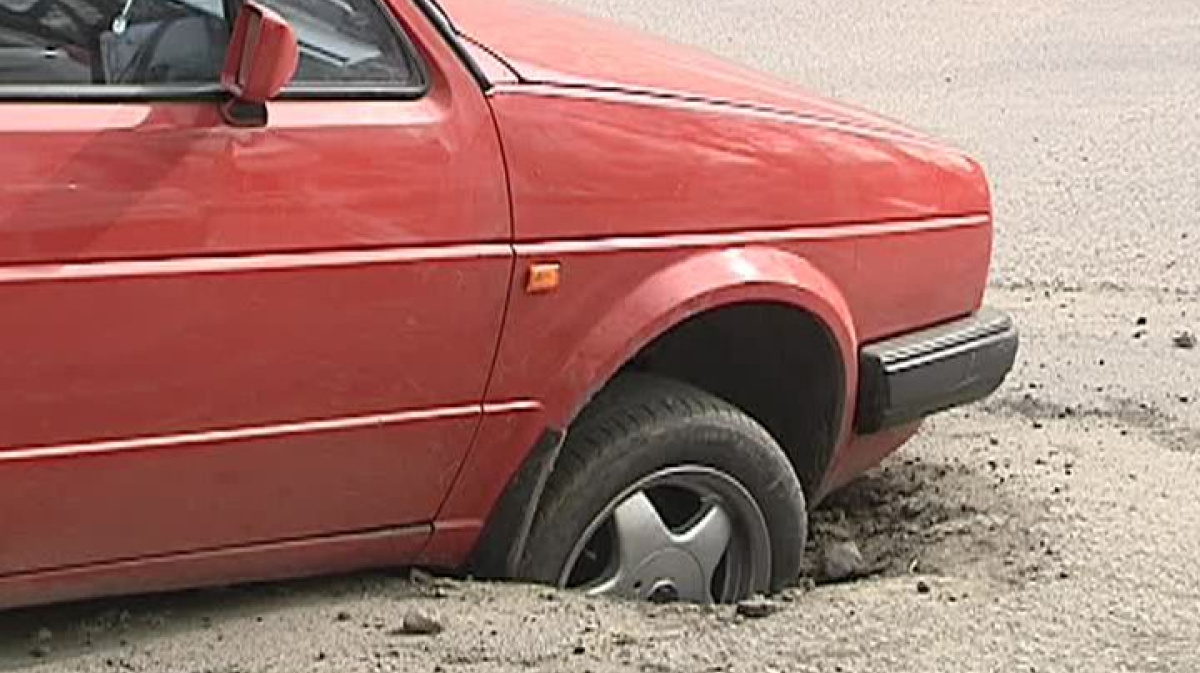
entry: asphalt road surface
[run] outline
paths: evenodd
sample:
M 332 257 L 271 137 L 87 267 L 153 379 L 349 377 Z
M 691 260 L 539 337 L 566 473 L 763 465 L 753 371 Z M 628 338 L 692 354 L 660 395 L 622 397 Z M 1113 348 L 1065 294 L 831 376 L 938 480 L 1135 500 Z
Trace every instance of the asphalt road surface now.
M 48 671 L 510 671 L 1147 671 L 1200 671 L 1200 350 L 1177 347 L 1176 334 L 1200 329 L 1200 4 L 1193 0 L 887 0 L 561 0 L 571 5 L 703 47 L 894 117 L 955 143 L 982 160 L 993 180 L 999 227 L 990 302 L 1014 313 L 1024 329 L 1020 368 L 992 401 L 930 422 L 918 441 L 816 513 L 816 547 L 840 537 L 855 540 L 875 574 L 859 581 L 789 591 L 765 619 L 741 620 L 729 608 L 657 607 L 589 600 L 536 588 L 450 583 L 416 585 L 387 574 L 99 603 L 0 614 L 0 669 Z M 409 610 L 419 610 L 445 626 L 438 636 L 403 636 L 395 632 Z

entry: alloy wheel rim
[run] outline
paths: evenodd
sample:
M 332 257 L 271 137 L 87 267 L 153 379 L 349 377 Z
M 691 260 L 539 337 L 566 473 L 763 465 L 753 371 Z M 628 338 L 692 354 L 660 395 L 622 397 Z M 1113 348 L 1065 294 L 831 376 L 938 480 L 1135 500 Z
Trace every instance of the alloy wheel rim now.
M 765 589 L 769 583 L 770 563 L 770 539 L 765 517 L 749 492 L 731 476 L 708 466 L 679 466 L 658 471 L 638 481 L 618 495 L 595 517 L 570 553 L 558 583 L 560 587 L 580 590 L 590 595 L 616 596 L 659 602 L 685 601 L 699 603 L 731 602 Z

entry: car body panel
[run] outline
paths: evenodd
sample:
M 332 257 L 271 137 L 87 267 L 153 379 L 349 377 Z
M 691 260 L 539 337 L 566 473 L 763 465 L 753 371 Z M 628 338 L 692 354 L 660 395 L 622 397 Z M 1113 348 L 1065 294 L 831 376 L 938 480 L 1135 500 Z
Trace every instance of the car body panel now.
M 636 91 L 667 97 L 724 102 L 908 135 L 920 135 L 903 125 L 870 112 L 810 94 L 789 83 L 707 53 L 555 5 L 529 0 L 440 0 L 459 32 L 484 45 L 510 65 L 525 82 L 614 91 Z
M 510 218 L 502 157 L 490 111 L 477 84 L 417 9 L 406 5 L 400 15 L 430 63 L 431 90 L 419 100 L 282 101 L 269 104 L 267 128 L 235 128 L 222 123 L 216 101 L 100 103 L 0 102 L 0 166 L 6 178 L 0 186 L 0 362 L 5 391 L 0 403 L 0 575 L 429 522 L 445 496 L 474 437 L 501 325 L 511 271 Z
M 654 259 L 650 252 L 675 249 L 770 244 L 821 266 L 820 250 L 836 249 L 840 264 L 829 272 L 848 302 L 862 342 L 969 313 L 981 302 L 991 251 L 990 196 L 980 166 L 959 152 L 923 142 L 891 139 L 834 125 L 801 123 L 773 115 L 750 114 L 712 104 L 690 104 L 630 94 L 519 86 L 496 88 L 490 95 L 507 152 L 517 244 L 577 240 L 579 244 L 545 248 L 549 251 L 607 253 L 639 249 L 650 270 L 667 266 L 671 259 Z M 614 269 L 626 267 L 617 255 L 611 258 Z M 598 270 L 583 276 L 588 285 Z
M 482 99 L 474 108 L 440 90 L 418 101 L 283 101 L 270 104 L 271 126 L 265 130 L 226 126 L 213 103 L 4 103 L 0 129 L 8 157 L 0 199 L 0 265 L 236 255 L 507 241 L 509 228 L 502 161 L 481 95 L 463 90 Z M 444 177 L 454 173 L 477 186 L 469 191 Z M 376 188 L 394 182 L 396 189 Z
M 813 495 L 813 502 L 818 503 L 831 493 L 846 485 L 867 471 L 877 466 L 885 458 L 907 442 L 920 430 L 922 423 L 918 422 L 867 435 L 852 434 L 838 447 L 828 468 L 824 479 Z
M 0 576 L 0 609 L 140 592 L 151 592 L 207 586 L 219 586 L 245 582 L 302 577 L 383 567 L 410 562 L 417 557 L 430 536 L 430 526 L 421 525 L 409 527 L 227 548 L 119 561 L 19 575 Z

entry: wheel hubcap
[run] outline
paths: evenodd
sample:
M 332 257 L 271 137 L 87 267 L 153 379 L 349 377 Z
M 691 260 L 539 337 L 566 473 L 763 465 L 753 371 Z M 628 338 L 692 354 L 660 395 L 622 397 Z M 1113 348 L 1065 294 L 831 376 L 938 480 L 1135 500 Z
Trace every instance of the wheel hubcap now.
M 765 587 L 768 580 L 770 547 L 765 520 L 751 496 L 731 477 L 707 467 L 672 468 L 649 476 L 618 496 L 591 524 L 569 558 L 559 585 L 583 590 L 591 595 L 614 595 L 657 602 L 685 601 L 703 603 L 736 600 Z

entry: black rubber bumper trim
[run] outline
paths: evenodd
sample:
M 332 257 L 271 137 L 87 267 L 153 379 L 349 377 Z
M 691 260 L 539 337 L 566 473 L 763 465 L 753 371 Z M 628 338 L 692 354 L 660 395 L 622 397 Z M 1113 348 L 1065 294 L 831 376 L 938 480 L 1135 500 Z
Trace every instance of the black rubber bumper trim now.
M 993 310 L 985 309 L 970 317 L 864 347 L 861 354 L 858 404 L 855 426 L 859 433 L 868 434 L 917 420 L 928 415 L 982 399 L 998 388 L 1014 365 L 1019 345 L 1018 331 L 1009 315 Z
M 547 428 L 541 435 L 522 466 L 510 481 L 485 526 L 468 565 L 474 574 L 485 579 L 513 579 L 518 577 L 526 545 L 545 486 L 556 462 L 566 435 L 562 430 Z

